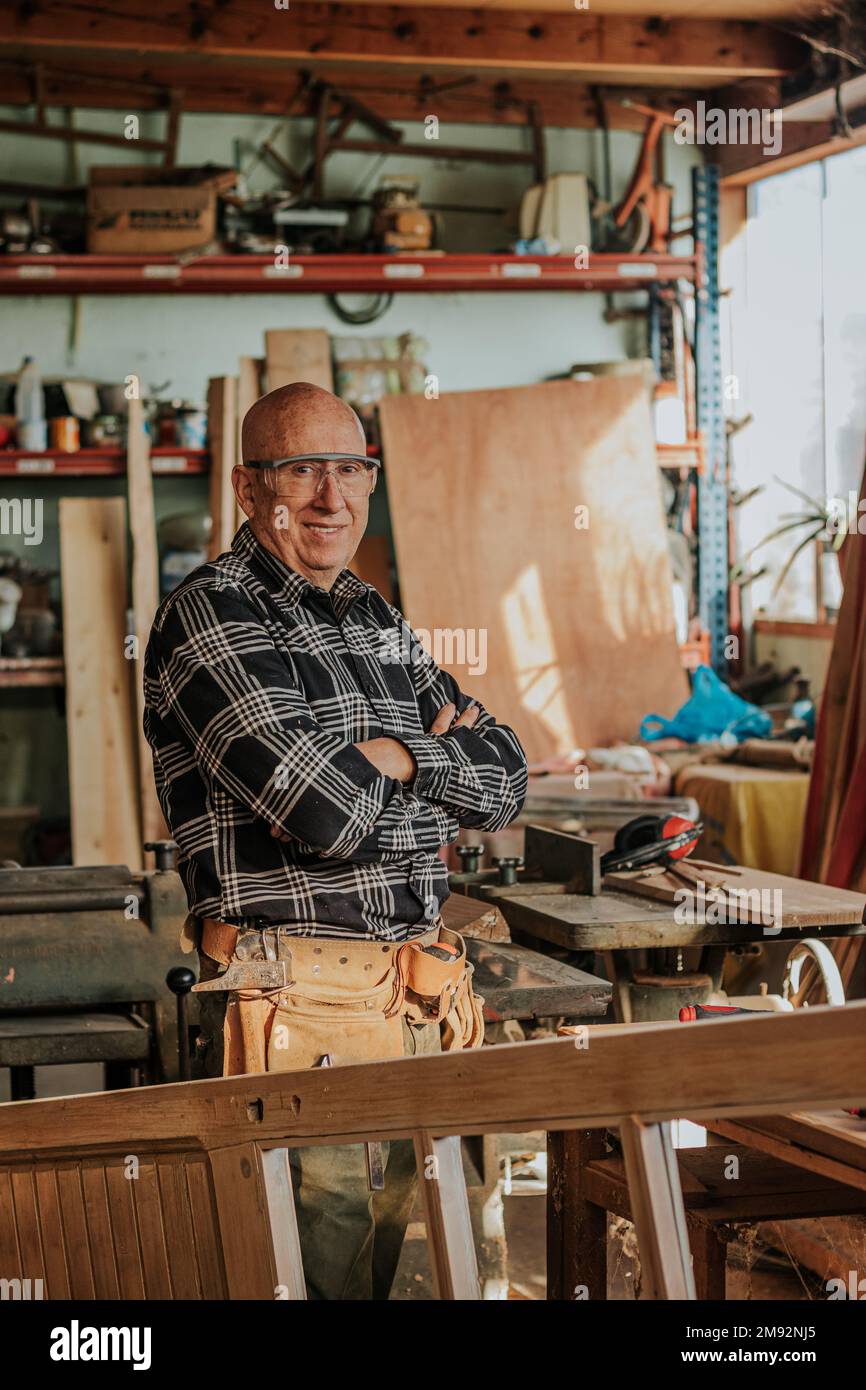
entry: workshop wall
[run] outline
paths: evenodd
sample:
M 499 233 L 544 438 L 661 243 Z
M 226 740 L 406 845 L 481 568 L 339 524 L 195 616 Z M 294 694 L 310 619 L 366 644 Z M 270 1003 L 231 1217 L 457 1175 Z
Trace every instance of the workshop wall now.
M 136 372 L 147 391 L 168 382 L 159 395 L 203 401 L 209 376 L 235 373 L 239 355 L 262 355 L 265 328 L 324 327 L 329 333 L 376 336 L 414 331 L 429 343 L 426 361 L 444 391 L 527 385 L 567 372 L 573 363 L 637 356 L 645 350 L 641 325 L 629 320 L 606 325 L 601 294 L 535 293 L 525 294 L 398 294 L 384 317 L 366 329 L 343 326 L 320 295 L 199 296 L 174 298 L 170 295 L 0 298 L 0 373 L 15 372 L 26 352 L 35 357 L 44 376 L 83 376 L 111 382 Z M 529 165 L 457 165 L 454 161 L 336 155 L 327 163 L 326 190 L 334 196 L 369 196 L 384 172 L 414 173 L 422 179 L 422 199 L 508 208 L 505 216 L 445 214 L 443 245 L 452 252 L 507 249 L 515 234 L 517 207 L 530 176 Z M 68 799 L 62 692 L 39 692 L 38 698 L 12 690 L 0 695 L 0 775 L 7 791 L 0 804 L 35 803 L 45 815 L 63 815 Z M 241 164 L 251 193 L 277 186 L 275 175 L 255 158 L 255 149 L 280 126 L 273 118 L 193 115 L 183 117 L 178 163 Z M 81 184 L 92 164 L 137 163 L 134 140 L 127 151 L 92 145 L 75 147 L 25 136 L 4 138 L 3 178 L 34 183 Z M 55 569 L 59 564 L 57 508 L 61 495 L 122 495 L 125 480 L 38 478 L 4 479 L 3 496 L 41 496 L 44 506 L 44 540 L 38 548 L 38 563 Z M 546 134 L 549 172 L 581 170 L 603 185 L 603 142 L 597 132 L 553 129 Z M 452 144 L 527 150 L 528 132 L 514 127 L 441 125 L 439 138 Z M 207 480 L 157 478 L 155 489 L 157 519 L 207 506 Z M 690 211 L 690 169 L 698 159 L 696 148 L 668 143 L 666 176 L 675 185 L 674 216 Z M 621 196 L 639 150 L 639 135 L 615 131 L 610 138 L 613 196 Z M 297 120 L 275 138 L 274 145 L 295 164 L 309 155 L 311 123 Z M 81 127 L 121 132 L 125 112 L 79 111 L 74 118 Z M 384 534 L 389 526 L 382 493 L 371 515 L 370 533 Z M 160 137 L 165 117 L 152 113 L 141 117 L 140 136 Z M 2 536 L 0 548 L 37 557 L 19 536 Z M 424 139 L 421 124 L 405 124 L 407 141 Z M 21 109 L 4 108 L 4 119 L 22 120 Z M 156 156 L 138 155 L 142 163 L 157 163 Z

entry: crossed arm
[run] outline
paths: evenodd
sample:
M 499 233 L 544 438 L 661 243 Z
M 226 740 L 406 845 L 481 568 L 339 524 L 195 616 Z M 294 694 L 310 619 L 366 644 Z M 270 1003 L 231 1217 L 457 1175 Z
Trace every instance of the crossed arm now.
M 429 734 L 402 739 L 382 738 L 353 744 L 316 722 L 302 692 L 288 681 L 285 662 L 241 592 L 203 587 L 188 589 L 169 605 L 151 636 L 146 665 L 147 705 L 175 732 L 204 776 L 263 820 L 274 835 L 296 841 L 303 850 L 334 858 L 371 862 L 421 851 L 433 854 L 456 837 L 461 823 L 492 829 L 507 823 L 519 809 L 525 789 L 525 761 L 516 739 L 457 691 L 424 689 Z M 505 769 L 499 747 L 474 731 L 484 723 L 509 736 L 516 750 L 512 769 Z M 452 705 L 461 713 L 451 729 Z M 461 740 L 479 740 L 468 752 Z

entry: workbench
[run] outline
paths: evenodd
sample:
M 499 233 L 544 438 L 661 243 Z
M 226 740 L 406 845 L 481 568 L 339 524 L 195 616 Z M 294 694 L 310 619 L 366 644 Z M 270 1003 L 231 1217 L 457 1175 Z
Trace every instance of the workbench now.
M 675 1016 L 682 1003 L 701 1002 L 701 990 L 719 988 L 727 950 L 762 941 L 798 942 L 807 936 L 824 941 L 864 935 L 865 896 L 772 874 L 760 875 L 760 881 L 783 894 L 781 925 L 769 928 L 758 921 L 714 922 L 697 913 L 692 920 L 665 903 L 603 884 L 598 846 L 560 831 L 527 827 L 523 862 L 513 856 L 499 861 L 495 873 L 484 871 L 464 848 L 464 872 L 451 880 L 502 913 L 516 942 L 603 955 L 613 987 L 614 1012 L 619 1023 Z M 725 1234 L 731 1222 L 786 1216 L 866 1211 L 866 1123 L 826 1117 L 763 1117 L 758 1121 L 727 1121 L 714 1127 L 738 1144 L 761 1150 L 768 1159 L 733 1192 L 719 1184 L 718 1154 L 703 1149 L 678 1154 L 684 1177 L 686 1215 L 700 1296 L 724 1296 Z M 548 1298 L 572 1299 L 577 1285 L 587 1286 L 589 1298 L 606 1297 L 607 1210 L 632 1217 L 622 1161 L 608 1154 L 606 1136 L 597 1128 L 548 1133 Z M 699 951 L 698 974 L 682 971 L 682 951 Z M 652 969 L 638 975 L 633 966 L 635 952 L 649 952 Z M 790 1164 L 809 1168 L 822 1177 L 790 1175 Z M 736 881 L 736 865 L 723 870 Z
M 475 860 L 472 868 L 450 880 L 502 912 L 515 941 L 531 946 L 545 943 L 566 952 L 602 954 L 613 989 L 614 1017 L 620 1023 L 674 1017 L 683 1003 L 700 1003 L 720 986 L 727 951 L 756 943 L 801 941 L 805 936 L 825 941 L 866 935 L 866 895 L 804 882 L 787 876 L 743 871 L 737 866 L 706 866 L 731 878 L 731 884 L 757 882 L 780 895 L 785 908 L 781 925 L 769 927 L 757 921 L 714 922 L 698 911 L 691 919 L 671 906 L 603 882 L 598 845 L 563 832 L 533 826 L 526 829 L 524 862 L 514 857 L 498 861 L 498 874 L 480 870 Z M 682 952 L 693 950 L 700 956 L 696 969 L 684 970 Z M 649 951 L 648 968 L 635 972 L 634 953 Z
M 717 923 L 679 921 L 667 906 L 604 888 L 599 895 L 495 892 L 484 895 L 502 911 L 516 940 L 539 939 L 576 952 L 603 953 L 612 988 L 616 1021 L 676 1016 L 678 1009 L 697 994 L 695 972 L 664 975 L 660 967 L 636 979 L 633 954 L 642 951 L 678 953 L 692 947 L 701 951 L 696 974 L 710 978 L 712 990 L 719 990 L 726 953 L 734 947 L 770 941 L 795 942 L 807 935 L 824 941 L 865 935 L 862 895 L 840 893 L 840 901 L 860 899 L 845 906 L 848 922 L 828 922 L 817 912 L 798 926 L 773 929 L 772 935 L 758 922 Z M 664 995 L 664 1000 L 649 1001 L 651 988 Z

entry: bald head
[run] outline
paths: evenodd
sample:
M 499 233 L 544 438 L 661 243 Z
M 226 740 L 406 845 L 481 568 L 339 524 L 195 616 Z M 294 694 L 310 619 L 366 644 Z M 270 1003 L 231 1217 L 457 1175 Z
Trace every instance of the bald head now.
M 244 462 L 273 460 L 309 453 L 365 452 L 365 438 L 363 428 L 357 415 L 345 402 L 327 390 L 307 382 L 297 382 L 271 391 L 255 403 L 244 417 L 242 428 L 242 454 Z
M 238 501 L 260 543 L 316 586 L 328 589 L 353 556 L 367 526 L 370 495 L 351 492 L 344 496 L 336 470 L 328 466 L 316 491 L 284 489 L 280 485 L 283 469 L 252 469 L 236 464 L 231 477 Z M 344 402 L 325 389 L 301 381 L 273 390 L 253 405 L 244 418 L 242 428 L 243 463 L 277 463 L 288 458 L 308 459 L 312 455 L 331 454 L 340 456 L 366 454 L 365 434 L 357 414 Z

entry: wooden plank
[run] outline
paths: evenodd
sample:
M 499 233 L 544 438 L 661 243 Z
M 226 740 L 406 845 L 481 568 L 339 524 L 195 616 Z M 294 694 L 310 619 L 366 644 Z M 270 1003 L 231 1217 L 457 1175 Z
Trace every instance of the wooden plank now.
M 57 1181 L 57 1173 L 52 1168 L 39 1164 L 35 1170 L 35 1180 L 45 1271 L 45 1296 L 53 1301 L 72 1297 L 70 1276 L 60 1212 L 60 1200 Z
M 163 1086 L 0 1105 L 0 1158 L 63 1150 L 76 1143 L 124 1145 L 126 1151 L 167 1140 L 231 1146 L 254 1113 L 257 1144 L 349 1143 L 406 1136 L 419 1127 L 441 1134 L 617 1125 L 623 1117 L 637 1116 L 648 1122 L 685 1115 L 697 1120 L 842 1108 L 863 1104 L 862 1052 L 866 1043 L 866 1000 L 844 1006 L 730 1017 L 686 1029 L 678 1023 L 589 1026 L 589 1047 L 580 1049 L 568 1038 L 509 1044 L 466 1052 Z
M 260 1155 L 256 1145 L 247 1143 L 212 1150 L 209 1155 L 213 1187 L 218 1216 L 220 1237 L 225 1261 L 228 1295 L 232 1299 L 273 1299 L 280 1280 L 277 1276 L 272 1228 L 263 1178 Z M 285 1273 L 285 1266 L 281 1260 L 281 1271 Z
M 241 440 L 243 420 L 249 410 L 262 394 L 261 385 L 264 365 L 261 359 L 246 356 L 239 358 L 237 388 L 235 462 L 242 463 L 243 456 Z M 248 519 L 235 498 L 234 524 L 235 530 Z
M 279 14 L 278 24 L 252 0 L 241 0 L 210 11 L 203 29 L 194 0 L 174 5 L 172 13 L 144 14 L 135 0 L 117 0 L 95 17 L 86 9 L 72 9 L 59 27 L 42 11 L 0 13 L 0 44 L 180 53 L 187 56 L 194 50 L 221 57 L 293 60 L 310 64 L 311 55 L 330 63 L 401 66 L 422 61 L 429 72 L 443 68 L 498 69 L 511 73 L 594 75 L 600 81 L 688 78 L 716 85 L 744 76 L 776 76 L 795 70 L 806 58 L 801 42 L 765 24 L 669 17 L 661 29 L 648 26 L 644 16 L 579 14 L 543 14 L 514 10 L 505 14 L 461 8 L 437 9 L 366 4 L 335 15 L 329 5 L 300 3 Z
M 110 1216 L 104 1164 L 98 1160 L 85 1162 L 82 1166 L 81 1174 L 87 1229 L 87 1236 L 91 1256 L 95 1294 L 96 1299 L 115 1299 L 120 1297 L 121 1289 L 115 1254 L 114 1238 Z
M 720 906 L 732 922 L 759 922 L 778 906 L 778 911 L 771 925 L 785 928 L 839 925 L 863 921 L 866 916 L 866 895 L 831 886 L 739 866 L 722 866 L 689 858 L 683 867 L 703 883 L 708 916 L 711 908 L 710 894 L 717 887 L 721 894 Z M 693 911 L 697 901 L 699 918 L 703 916 L 699 897 L 677 874 L 656 868 L 612 873 L 605 876 L 605 885 L 619 891 L 660 902 L 672 909 L 679 905 L 684 913 Z
M 226 1276 L 217 1229 L 218 1225 L 215 1201 L 206 1157 L 202 1155 L 187 1155 L 186 1168 L 187 1185 L 203 1299 L 222 1299 L 226 1297 Z
M 19 1247 L 13 1192 L 11 1171 L 0 1170 L 0 1277 L 19 1278 L 27 1277 L 24 1269 L 22 1253 Z
M 763 1153 L 747 1145 L 723 1144 L 700 1150 L 679 1150 L 677 1154 L 687 1216 L 706 1223 L 751 1221 L 826 1214 L 847 1214 L 866 1209 L 866 1193 Z M 631 1206 L 624 1166 L 620 1159 L 609 1158 L 589 1163 L 582 1176 L 587 1199 L 601 1209 L 631 1219 Z M 732 1157 L 741 1165 L 737 1179 L 724 1176 Z M 704 1178 L 709 1186 L 703 1190 L 691 1190 L 689 1178 Z
M 547 1297 L 549 1301 L 573 1301 L 582 1295 L 591 1300 L 604 1300 L 607 1295 L 606 1240 L 606 1210 L 590 1201 L 585 1186 L 585 1175 L 592 1160 L 603 1157 L 606 1148 L 605 1133 L 598 1129 L 575 1130 L 548 1133 L 547 1266 Z
M 159 600 L 159 573 L 153 488 L 149 437 L 145 431 L 142 401 L 137 396 L 129 401 L 127 452 L 127 494 L 131 556 L 131 599 L 136 652 L 132 669 L 134 673 L 139 791 L 143 842 L 168 838 L 168 832 L 157 797 L 153 769 L 152 753 L 143 729 L 144 709 L 143 668 L 144 654 Z
M 130 665 L 125 658 L 127 573 L 126 566 L 125 505 L 122 498 L 60 498 L 59 509 L 73 861 L 78 865 L 124 864 L 135 870 L 142 868 L 142 839 Z
M 127 1175 L 128 1170 L 126 1160 L 119 1161 L 115 1158 L 105 1163 L 105 1179 L 113 1236 L 120 1297 L 124 1299 L 143 1299 L 145 1295 L 145 1286 L 135 1209 L 133 1188 L 135 1179 Z
M 318 80 L 362 99 L 388 120 L 415 121 L 429 96 L 422 65 L 403 65 L 399 70 L 334 68 L 311 58 L 291 70 L 267 60 L 253 64 L 237 60 L 216 65 L 182 57 L 172 63 L 172 79 L 184 92 L 184 112 L 276 114 L 282 118 L 308 118 L 314 115 L 318 89 L 303 81 L 303 73 L 314 67 Z M 521 75 L 512 82 L 506 98 L 495 75 L 480 74 L 473 83 L 437 87 L 436 112 L 442 124 L 482 123 L 525 127 L 528 103 L 536 106 L 544 126 L 598 129 L 600 107 L 589 85 L 572 80 L 552 82 Z M 107 80 L 104 58 L 88 59 L 77 53 L 73 71 L 46 63 L 43 67 L 43 87 L 47 105 L 117 109 L 134 88 L 136 111 L 164 110 L 164 89 L 152 86 L 152 62 L 130 54 L 112 56 L 112 80 Z M 645 118 L 616 99 L 630 94 L 636 102 L 645 99 L 647 92 L 623 86 L 610 98 L 601 90 L 601 103 L 609 129 L 644 131 Z M 31 107 L 33 98 L 32 78 L 22 63 L 4 72 L 4 104 Z M 673 88 L 667 80 L 653 89 L 653 104 L 664 110 L 679 110 L 694 99 L 682 82 Z M 41 190 L 19 183 L 10 191 L 20 196 L 38 196 Z M 295 90 L 287 102 L 288 83 L 295 83 Z
M 452 893 L 443 906 L 440 914 L 446 927 L 469 938 L 504 943 L 510 942 L 510 933 L 506 922 L 498 908 L 486 904 L 481 900 L 458 893 Z
M 306 1288 L 289 1159 L 289 1151 L 285 1147 L 263 1150 L 260 1155 L 274 1257 L 276 1279 L 281 1298 L 291 1301 L 306 1301 Z
M 157 1171 L 172 1293 L 174 1299 L 196 1299 L 202 1297 L 185 1170 L 185 1156 L 172 1154 L 160 1158 Z
M 647 1299 L 682 1299 L 695 1300 L 696 1296 L 679 1174 L 669 1124 L 647 1124 L 635 1119 L 627 1119 L 619 1127 L 641 1262 L 641 1295 Z
M 268 392 L 298 381 L 308 382 L 333 392 L 333 378 L 329 335 L 325 329 L 281 329 L 266 331 L 266 383 Z
M 447 394 L 432 402 L 417 396 L 387 396 L 379 408 L 403 609 L 412 625 L 432 634 L 433 653 L 446 668 L 501 721 L 514 728 L 532 762 L 569 751 L 636 737 L 641 718 L 650 711 L 671 716 L 688 693 L 675 636 L 667 540 L 661 510 L 651 421 L 644 386 L 634 377 L 609 377 L 504 390 Z M 472 495 L 484 497 L 482 534 L 477 510 L 465 504 L 470 476 Z M 442 565 L 443 538 L 447 538 L 448 564 Z M 477 660 L 486 643 L 487 661 Z
M 169 1299 L 173 1297 L 156 1161 L 139 1159 L 138 1175 L 132 1182 L 145 1283 L 145 1296 L 149 1299 Z
M 707 1124 L 713 1131 L 823 1177 L 866 1191 L 866 1122 L 847 1115 L 791 1114 L 756 1118 L 713 1120 Z
M 45 1278 L 45 1272 L 34 1171 L 11 1171 L 11 1188 L 21 1265 L 22 1277 L 32 1280 Z M 5 1267 L 4 1262 L 0 1258 L 0 1267 Z M 3 1198 L 0 1194 L 0 1207 L 3 1203 Z
M 58 1200 L 60 1209 L 70 1286 L 71 1299 L 94 1299 L 96 1295 L 93 1267 L 90 1252 L 81 1171 L 79 1163 L 59 1165 L 56 1172 Z
M 427 1131 L 419 1131 L 413 1137 L 436 1297 L 445 1300 L 480 1300 L 481 1294 L 460 1142 L 457 1136 L 434 1137 Z
M 213 559 L 228 550 L 235 531 L 236 501 L 231 479 L 236 457 L 237 405 L 238 381 L 232 377 L 210 378 L 208 385 L 208 429 L 211 463 L 209 497 L 212 529 L 207 558 Z

